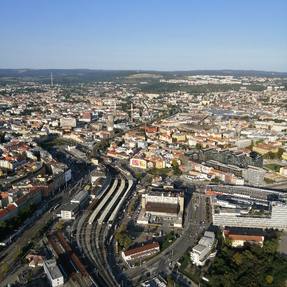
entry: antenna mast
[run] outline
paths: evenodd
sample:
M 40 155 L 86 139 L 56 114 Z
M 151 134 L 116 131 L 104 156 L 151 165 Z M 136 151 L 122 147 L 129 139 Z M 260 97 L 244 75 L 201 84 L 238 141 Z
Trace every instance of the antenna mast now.
M 52 88 L 53 86 L 53 74 L 52 71 L 50 76 L 51 78 L 50 77 L 51 82 L 50 84 Z

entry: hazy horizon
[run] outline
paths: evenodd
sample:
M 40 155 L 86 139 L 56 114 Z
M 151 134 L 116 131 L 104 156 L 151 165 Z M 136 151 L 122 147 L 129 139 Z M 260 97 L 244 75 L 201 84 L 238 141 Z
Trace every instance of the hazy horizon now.
M 120 71 L 127 72 L 143 73 L 147 72 L 152 73 L 152 72 L 159 73 L 172 73 L 181 72 L 185 73 L 192 72 L 241 72 L 239 71 L 246 72 L 255 72 L 274 73 L 283 74 L 287 73 L 287 69 L 282 71 L 270 70 L 245 69 L 226 69 L 222 68 L 214 69 L 188 69 L 184 70 L 184 69 L 179 70 L 147 69 L 121 69 L 113 68 L 115 69 L 95 68 L 60 68 L 62 67 L 56 68 L 52 68 L 54 67 L 48 68 L 36 68 L 38 67 L 32 68 L 21 67 L 17 68 L 10 68 L 0 67 L 0 70 L 5 70 L 26 71 L 35 71 L 40 70 L 38 71 L 53 70 L 57 71 L 64 70 L 71 71 L 75 70 L 90 71 L 105 71 L 110 72 L 108 71 L 122 72 Z

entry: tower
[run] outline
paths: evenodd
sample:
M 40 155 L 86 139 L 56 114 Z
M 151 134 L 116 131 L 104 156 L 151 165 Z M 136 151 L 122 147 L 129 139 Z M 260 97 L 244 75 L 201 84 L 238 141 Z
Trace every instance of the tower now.
M 132 123 L 133 121 L 133 103 L 131 103 L 130 112 L 130 119 Z
M 51 71 L 50 78 L 50 84 L 52 88 L 53 86 L 53 75 Z
M 109 114 L 107 118 L 107 131 L 112 132 L 114 128 L 114 119 L 113 114 Z

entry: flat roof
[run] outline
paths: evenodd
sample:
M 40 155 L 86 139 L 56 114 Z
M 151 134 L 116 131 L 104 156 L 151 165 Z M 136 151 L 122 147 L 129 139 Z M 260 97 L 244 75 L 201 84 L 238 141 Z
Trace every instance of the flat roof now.
M 179 210 L 179 208 L 178 204 L 171 204 L 163 203 L 151 202 L 147 202 L 146 207 L 146 211 L 151 212 L 155 212 L 170 213 L 177 214 Z
M 56 262 L 56 260 L 52 259 L 48 260 L 46 260 L 45 263 L 46 267 L 50 274 L 53 279 L 56 279 L 60 277 L 64 277 L 63 276 Z

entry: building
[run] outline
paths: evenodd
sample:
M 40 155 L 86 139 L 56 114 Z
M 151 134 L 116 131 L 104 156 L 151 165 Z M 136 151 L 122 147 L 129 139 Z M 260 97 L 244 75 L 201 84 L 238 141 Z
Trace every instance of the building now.
M 114 118 L 112 114 L 109 114 L 107 118 L 107 124 L 106 122 L 107 126 L 107 131 L 112 132 L 114 128 Z
M 242 246 L 247 242 L 252 244 L 256 244 L 260 246 L 263 246 L 264 240 L 264 232 L 262 229 L 256 228 L 251 228 L 231 227 L 226 227 L 223 231 L 223 238 L 228 238 L 226 239 L 230 240 L 232 246 L 234 247 L 238 247 Z
M 89 199 L 89 193 L 85 190 L 83 190 L 74 195 L 72 199 L 71 198 L 71 203 L 73 204 L 77 204 L 81 206 L 85 204 Z
M 135 261 L 148 257 L 157 253 L 160 251 L 160 246 L 158 242 L 152 242 L 154 243 L 150 243 L 142 245 L 142 246 L 127 250 L 122 252 L 122 256 L 123 258 L 126 262 Z
M 135 168 L 146 169 L 147 169 L 147 161 L 145 159 L 135 158 L 131 158 L 130 161 L 130 166 Z
M 45 260 L 44 263 L 44 270 L 50 283 L 52 287 L 62 286 L 64 283 L 64 279 L 63 275 L 58 266 L 56 262 L 56 260 L 52 259 L 48 260 Z
M 198 150 L 195 149 L 188 152 L 187 154 L 190 160 L 197 162 L 204 162 L 212 160 L 217 161 L 221 163 L 236 166 L 242 168 L 247 168 L 248 166 L 252 166 L 263 167 L 263 157 L 254 151 L 250 153 L 240 152 L 242 151 L 235 152 L 227 149 L 225 150 L 219 150 L 211 148 L 206 148 L 208 149 Z
M 82 208 L 88 201 L 90 197 L 88 192 L 86 190 L 82 190 L 74 195 L 70 202 L 71 203 L 66 204 L 61 207 L 61 211 L 59 216 L 64 220 L 71 220 L 75 219 L 76 215 L 80 208 Z
M 213 224 L 222 227 L 226 226 L 237 227 L 262 228 L 264 229 L 271 228 L 276 228 L 282 230 L 287 230 L 287 207 L 286 200 L 287 202 L 286 194 L 282 192 L 242 186 L 234 187 L 236 186 L 212 186 L 211 200 Z
M 242 175 L 247 184 L 255 186 L 262 186 L 264 183 L 264 179 L 266 172 L 267 171 L 262 168 L 254 167 L 253 166 L 249 166 L 248 168 L 243 170 Z
M 60 121 L 60 126 L 65 129 L 69 129 L 77 127 L 76 126 L 76 119 L 71 117 L 64 117 L 66 118 L 61 118 Z
M 79 209 L 79 204 L 75 203 L 69 203 L 61 207 L 60 215 L 61 219 L 66 220 L 74 220 Z
M 42 267 L 44 265 L 44 261 L 43 257 L 39 255 L 29 254 L 25 257 L 28 262 L 29 267 L 30 267 L 34 268 L 40 266 L 38 267 Z
M 144 287 L 167 287 L 167 283 L 160 275 L 157 277 L 155 277 L 140 284 L 142 285 L 139 286 Z
M 206 231 L 203 236 L 200 240 L 197 245 L 193 247 L 191 254 L 190 252 L 191 261 L 197 266 L 203 266 L 207 260 L 215 256 L 216 252 L 215 250 L 216 246 L 216 241 L 214 232 Z
M 90 181 L 93 187 L 94 186 L 95 186 L 101 182 L 105 177 L 106 176 L 104 172 L 98 169 L 94 170 L 90 173 Z
M 279 147 L 278 145 L 270 144 L 261 143 L 254 146 L 252 150 L 256 152 L 261 155 L 264 155 L 270 152 L 273 153 L 277 153 L 279 151 Z
M 88 112 L 86 111 L 82 113 L 82 117 L 81 117 L 80 121 L 84 122 L 89 123 L 91 122 L 92 116 L 91 112 Z
M 182 228 L 183 226 L 184 200 L 184 192 L 175 192 L 175 190 L 166 190 L 163 188 L 151 188 L 150 192 L 142 194 L 141 203 L 141 210 L 137 222 L 139 224 L 145 225 L 149 224 L 156 225 L 161 225 L 165 222 L 169 224 L 171 227 Z

